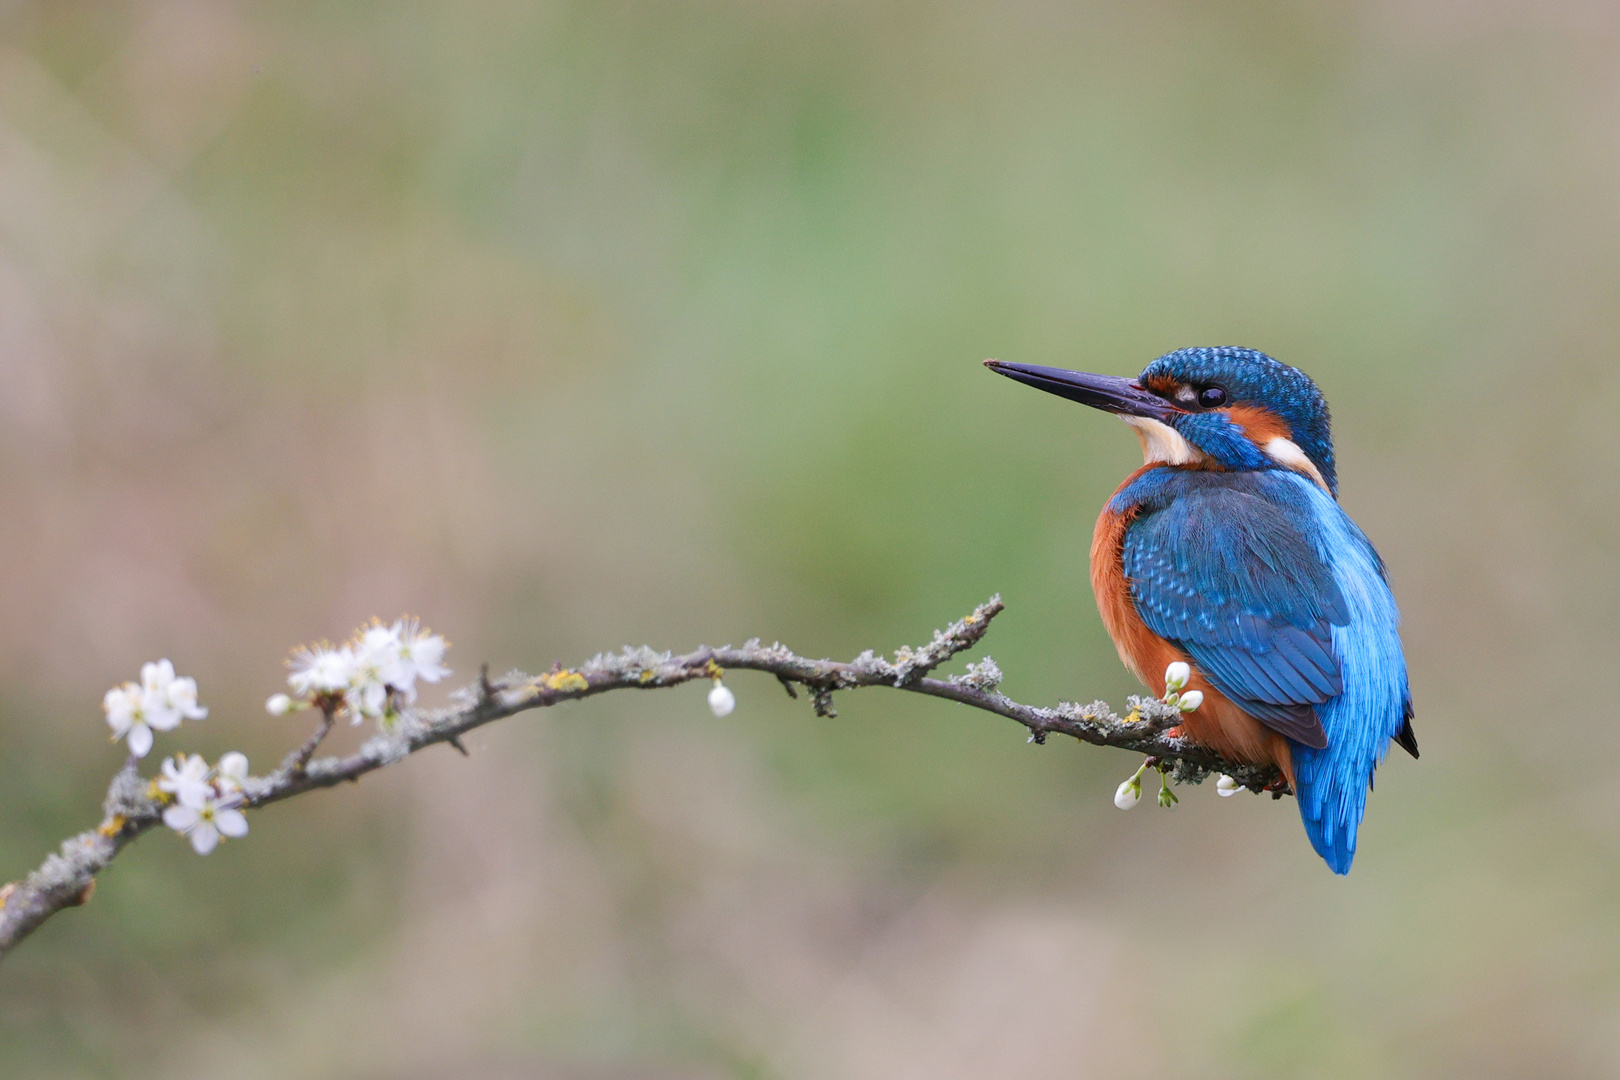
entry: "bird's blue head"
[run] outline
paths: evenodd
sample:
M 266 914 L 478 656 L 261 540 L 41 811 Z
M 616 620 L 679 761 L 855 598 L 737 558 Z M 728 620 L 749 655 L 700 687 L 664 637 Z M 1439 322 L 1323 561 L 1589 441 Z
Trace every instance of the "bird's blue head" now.
M 997 361 L 985 361 L 993 370 L 1027 384 L 1119 415 L 1137 431 L 1147 461 L 1242 471 L 1288 468 L 1302 473 L 1336 496 L 1336 476 L 1327 403 L 1313 381 L 1302 372 L 1255 350 L 1231 346 L 1178 349 L 1151 362 L 1136 380 Z

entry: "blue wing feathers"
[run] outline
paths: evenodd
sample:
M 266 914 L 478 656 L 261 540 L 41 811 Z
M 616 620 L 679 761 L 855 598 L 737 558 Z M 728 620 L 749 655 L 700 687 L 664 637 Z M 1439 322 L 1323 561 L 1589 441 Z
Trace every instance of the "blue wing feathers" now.
M 1331 563 L 1352 601 L 1352 617 L 1345 625 L 1334 627 L 1333 646 L 1344 675 L 1344 692 L 1317 708 L 1330 742 L 1325 750 L 1301 748 L 1294 753 L 1301 816 L 1313 845 L 1336 872 L 1347 873 L 1354 854 L 1357 834 L 1374 770 L 1386 754 L 1391 741 L 1403 733 L 1410 714 L 1410 692 L 1398 630 L 1399 613 L 1385 578 L 1383 563 L 1363 533 L 1325 493 L 1315 506 L 1321 526 L 1315 539 L 1324 559 Z
M 1373 770 L 1394 738 L 1409 742 L 1410 696 L 1397 628 L 1399 617 L 1378 553 L 1332 498 L 1303 477 L 1284 471 L 1218 473 L 1162 468 L 1149 470 L 1115 497 L 1114 508 L 1136 510 L 1121 552 L 1135 607 L 1149 628 L 1185 651 L 1214 686 L 1263 723 L 1293 740 L 1298 802 L 1307 834 L 1323 859 L 1339 874 L 1349 870 Z
M 1141 500 L 1124 540 L 1122 555 L 1134 602 L 1147 627 L 1186 651 L 1213 685 L 1266 725 L 1305 744 L 1320 745 L 1325 741 L 1312 706 L 1334 696 L 1340 684 L 1331 645 L 1332 625 L 1345 621 L 1347 606 L 1335 578 L 1307 537 L 1308 511 L 1285 489 L 1268 493 L 1263 474 L 1182 473 L 1166 469 L 1170 476 L 1156 481 Z

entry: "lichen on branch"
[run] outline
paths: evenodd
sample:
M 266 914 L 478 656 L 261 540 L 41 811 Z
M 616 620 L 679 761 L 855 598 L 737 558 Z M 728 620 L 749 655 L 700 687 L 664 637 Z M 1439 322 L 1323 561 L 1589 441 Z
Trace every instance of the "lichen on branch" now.
M 572 669 L 558 665 L 537 676 L 515 671 L 491 680 L 486 669 L 477 682 L 452 694 L 450 706 L 428 711 L 392 696 L 358 703 L 334 690 L 322 692 L 317 678 L 307 691 L 309 705 L 321 711 L 317 729 L 268 776 L 234 778 L 231 807 L 247 811 L 310 791 L 352 781 L 441 742 L 465 752 L 459 737 L 477 727 L 522 712 L 620 689 L 655 690 L 706 679 L 718 682 L 726 671 L 746 670 L 772 674 L 792 696 L 802 686 L 818 716 L 835 716 L 833 694 L 865 687 L 885 687 L 950 700 L 1023 724 L 1035 744 L 1055 734 L 1147 755 L 1177 783 L 1197 783 L 1216 772 L 1257 793 L 1276 787 L 1276 769 L 1230 762 L 1181 736 L 1175 729 L 1183 709 L 1154 697 L 1131 697 L 1125 718 L 1101 701 L 1083 705 L 1065 701 L 1049 708 L 1021 704 L 998 692 L 1003 674 L 990 656 L 969 664 L 964 674 L 938 678 L 931 673 L 955 656 L 978 645 L 1005 604 L 996 595 L 916 648 L 903 645 L 891 659 L 868 650 L 849 661 L 804 658 L 777 642 L 766 647 L 756 638 L 739 647 L 705 647 L 680 655 L 642 647 L 598 655 Z M 139 773 L 137 757 L 131 756 L 109 784 L 100 825 L 68 839 L 24 880 L 0 887 L 0 959 L 56 912 L 88 901 L 98 875 L 131 840 L 160 824 L 173 798 Z M 336 714 L 344 708 L 379 711 L 383 729 L 347 756 L 314 757 Z M 271 711 L 285 711 L 287 695 L 271 699 Z M 709 698 L 718 713 L 731 693 Z M 437 656 L 420 661 L 435 670 Z

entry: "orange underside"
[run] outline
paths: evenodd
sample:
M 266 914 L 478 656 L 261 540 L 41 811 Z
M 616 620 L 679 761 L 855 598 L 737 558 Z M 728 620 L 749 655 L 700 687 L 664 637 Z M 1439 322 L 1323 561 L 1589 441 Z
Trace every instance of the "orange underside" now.
M 1147 627 L 1135 609 L 1123 569 L 1122 548 L 1124 534 L 1133 514 L 1114 513 L 1106 505 L 1096 524 L 1090 555 L 1092 583 L 1103 622 L 1125 664 L 1152 693 L 1163 693 L 1163 675 L 1169 664 L 1177 661 L 1188 662 L 1193 672 L 1188 687 L 1202 692 L 1205 700 L 1198 710 L 1186 714 L 1181 727 L 1190 738 L 1235 761 L 1276 765 L 1293 788 L 1294 778 L 1290 748 L 1287 739 L 1262 724 L 1209 684 L 1190 657 Z M 1126 479 L 1121 490 L 1147 468 L 1164 466 L 1145 466 Z

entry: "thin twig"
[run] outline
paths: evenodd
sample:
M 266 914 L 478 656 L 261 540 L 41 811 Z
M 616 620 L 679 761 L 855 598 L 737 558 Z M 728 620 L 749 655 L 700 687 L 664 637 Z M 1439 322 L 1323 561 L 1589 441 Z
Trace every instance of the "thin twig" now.
M 283 776 L 289 777 L 303 773 L 316 750 L 332 728 L 338 704 L 332 697 L 328 697 L 320 702 L 322 718 L 317 728 L 301 746 L 287 755 L 272 777 Z
M 1253 791 L 1263 791 L 1279 777 L 1274 767 L 1234 764 L 1174 733 L 1180 711 L 1154 698 L 1131 697 L 1128 717 L 1120 718 L 1101 700 L 1084 706 L 1064 701 L 1051 709 L 1019 704 L 997 691 L 1002 674 L 990 657 L 968 666 L 967 674 L 937 679 L 929 674 L 952 657 L 977 645 L 1005 605 L 995 596 L 918 648 L 902 647 L 891 661 L 868 651 L 848 662 L 802 658 L 778 643 L 763 647 L 756 638 L 739 647 L 703 648 L 680 656 L 643 647 L 595 657 L 576 668 L 559 667 L 536 677 L 516 672 L 491 682 L 486 664 L 477 683 L 452 695 L 454 706 L 432 711 L 406 713 L 347 757 L 311 757 L 330 729 L 336 705 L 324 711 L 320 728 L 272 774 L 244 783 L 244 808 L 256 808 L 310 791 L 351 781 L 440 742 L 465 752 L 459 737 L 478 726 L 521 712 L 621 689 L 661 689 L 716 676 L 725 668 L 773 674 L 792 695 L 795 683 L 808 689 L 817 715 L 832 716 L 834 693 L 863 687 L 884 686 L 950 700 L 1013 720 L 1027 728 L 1033 743 L 1044 743 L 1052 733 L 1144 754 L 1171 765 L 1172 780 L 1195 784 L 1214 772 L 1226 773 Z M 67 840 L 23 881 L 0 887 L 0 958 L 57 911 L 85 901 L 96 877 L 131 840 L 160 823 L 163 805 L 130 760 L 109 785 L 101 825 Z

